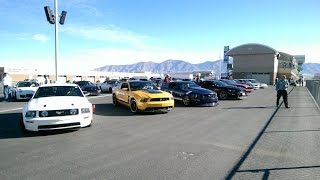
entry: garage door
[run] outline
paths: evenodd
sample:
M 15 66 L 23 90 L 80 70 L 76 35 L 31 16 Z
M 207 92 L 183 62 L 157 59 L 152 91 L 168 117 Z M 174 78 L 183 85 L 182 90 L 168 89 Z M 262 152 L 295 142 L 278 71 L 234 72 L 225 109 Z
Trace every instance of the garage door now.
M 265 83 L 269 85 L 272 84 L 271 81 L 271 77 L 270 73 L 252 73 L 252 79 L 256 79 L 258 81 L 262 83 Z
M 80 76 L 74 76 L 73 79 L 73 81 L 77 81 L 75 82 L 80 81 L 82 80 L 82 77 Z
M 66 83 L 67 79 L 67 77 L 65 76 L 58 76 L 57 81 L 57 82 L 62 83 Z
M 95 77 L 93 76 L 89 76 L 88 75 L 87 80 L 92 82 L 95 83 Z

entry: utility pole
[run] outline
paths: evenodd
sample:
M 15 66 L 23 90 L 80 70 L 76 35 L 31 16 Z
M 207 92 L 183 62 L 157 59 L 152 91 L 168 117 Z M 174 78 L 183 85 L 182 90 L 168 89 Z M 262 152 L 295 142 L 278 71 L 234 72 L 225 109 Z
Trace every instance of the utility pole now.
M 45 6 L 44 8 L 47 19 L 47 20 L 50 24 L 54 24 L 55 26 L 55 80 L 57 83 L 58 79 L 58 55 L 59 57 L 58 49 L 58 20 L 59 16 L 58 11 L 58 0 L 55 0 L 54 3 L 54 13 L 52 13 L 52 11 L 49 6 Z M 59 22 L 62 26 L 64 23 L 67 12 L 66 11 L 62 11 Z

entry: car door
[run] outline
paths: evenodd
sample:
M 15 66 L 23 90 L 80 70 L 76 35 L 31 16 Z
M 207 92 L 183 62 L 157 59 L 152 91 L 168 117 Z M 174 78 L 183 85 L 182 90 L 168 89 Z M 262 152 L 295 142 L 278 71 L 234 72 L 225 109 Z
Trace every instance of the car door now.
M 175 98 L 176 96 L 176 99 L 182 99 L 185 94 L 185 90 L 183 90 L 180 83 L 175 83 L 172 87 L 172 94 Z
M 121 84 L 120 88 L 116 93 L 118 99 L 123 102 L 128 103 L 128 102 L 129 86 L 127 82 L 125 82 Z

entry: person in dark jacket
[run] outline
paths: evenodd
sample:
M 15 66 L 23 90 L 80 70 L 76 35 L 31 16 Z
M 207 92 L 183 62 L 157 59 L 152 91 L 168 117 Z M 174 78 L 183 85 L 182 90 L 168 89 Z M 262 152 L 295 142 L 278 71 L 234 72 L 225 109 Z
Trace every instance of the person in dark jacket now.
M 288 80 L 287 80 L 285 75 L 282 75 L 280 80 L 277 81 L 276 85 L 277 97 L 276 104 L 277 108 L 279 105 L 279 101 L 282 95 L 283 99 L 283 100 L 285 104 L 286 109 L 287 108 L 290 108 L 288 104 L 288 97 L 287 88 L 289 87 L 289 83 Z

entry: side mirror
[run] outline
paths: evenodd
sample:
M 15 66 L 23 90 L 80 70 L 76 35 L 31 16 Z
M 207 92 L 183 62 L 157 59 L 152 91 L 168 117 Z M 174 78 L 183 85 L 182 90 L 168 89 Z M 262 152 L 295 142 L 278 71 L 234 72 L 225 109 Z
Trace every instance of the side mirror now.
M 35 87 L 35 84 L 33 84 L 29 87 Z
M 128 88 L 121 88 L 121 90 L 126 91 L 128 91 Z

